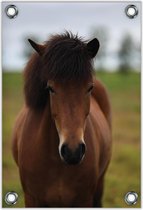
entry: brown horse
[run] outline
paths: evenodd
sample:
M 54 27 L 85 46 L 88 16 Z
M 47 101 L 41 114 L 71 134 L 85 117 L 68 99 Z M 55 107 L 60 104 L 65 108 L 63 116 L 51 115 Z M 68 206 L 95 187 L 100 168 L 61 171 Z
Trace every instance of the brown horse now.
M 17 119 L 14 131 L 13 140 L 13 152 L 14 158 L 19 168 L 21 182 L 24 192 L 26 207 L 101 207 L 101 202 L 103 190 L 104 175 L 110 160 L 111 152 L 111 117 L 109 100 L 104 86 L 97 80 L 93 78 L 92 58 L 95 56 L 99 48 L 99 43 L 96 38 L 87 43 L 77 36 L 67 32 L 65 34 L 52 36 L 50 40 L 43 45 L 39 45 L 31 40 L 28 40 L 36 52 L 30 60 L 24 72 L 25 82 L 24 90 L 25 94 L 25 105 Z

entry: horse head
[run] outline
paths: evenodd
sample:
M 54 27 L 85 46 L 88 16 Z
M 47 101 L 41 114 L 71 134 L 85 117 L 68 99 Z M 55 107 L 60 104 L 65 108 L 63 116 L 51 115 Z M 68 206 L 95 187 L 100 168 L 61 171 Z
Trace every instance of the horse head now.
M 79 38 L 68 33 L 60 36 L 55 36 L 50 39 L 45 45 L 41 45 L 37 44 L 31 40 L 28 40 L 32 46 L 37 52 L 41 58 L 42 65 L 41 74 L 41 79 L 46 85 L 46 87 L 49 93 L 50 101 L 50 107 L 51 115 L 55 123 L 56 128 L 58 132 L 59 138 L 59 153 L 62 160 L 69 164 L 77 164 L 81 162 L 84 156 L 86 151 L 86 147 L 84 139 L 84 133 L 86 125 L 86 121 L 90 110 L 90 98 L 91 92 L 94 87 L 92 76 L 92 66 L 91 62 L 92 58 L 96 55 L 99 48 L 99 43 L 96 38 L 89 42 L 88 43 L 84 42 Z

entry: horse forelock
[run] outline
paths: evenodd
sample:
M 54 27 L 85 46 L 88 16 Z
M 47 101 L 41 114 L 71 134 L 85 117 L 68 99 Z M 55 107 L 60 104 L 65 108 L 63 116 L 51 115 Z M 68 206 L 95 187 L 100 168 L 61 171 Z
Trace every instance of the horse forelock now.
M 86 43 L 81 38 L 76 35 L 71 34 L 73 33 L 66 32 L 65 34 L 52 36 L 50 40 L 46 42 L 45 48 L 46 46 L 45 52 L 42 59 L 43 63 L 43 67 L 42 76 L 43 80 L 46 76 L 47 81 L 49 79 L 61 81 L 66 80 L 72 80 L 76 81 L 79 80 L 81 81 L 86 79 L 87 80 L 91 74 L 92 70 L 91 61 L 89 58 L 86 47 Z

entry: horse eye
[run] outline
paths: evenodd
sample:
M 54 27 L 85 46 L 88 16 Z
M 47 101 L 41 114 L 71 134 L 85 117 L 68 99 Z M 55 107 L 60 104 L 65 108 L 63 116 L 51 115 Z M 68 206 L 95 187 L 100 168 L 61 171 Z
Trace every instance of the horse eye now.
M 48 88 L 49 92 L 54 93 L 55 93 L 55 92 L 51 86 L 46 87 Z
M 89 87 L 87 91 L 87 92 L 91 92 L 93 88 L 93 85 Z

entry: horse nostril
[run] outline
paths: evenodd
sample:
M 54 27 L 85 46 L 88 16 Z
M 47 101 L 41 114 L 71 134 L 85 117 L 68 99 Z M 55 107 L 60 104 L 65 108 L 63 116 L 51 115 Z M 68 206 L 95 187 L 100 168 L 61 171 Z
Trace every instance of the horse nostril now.
M 79 146 L 78 150 L 80 155 L 81 160 L 83 156 L 84 156 L 86 148 L 84 143 L 81 143 Z
M 82 155 L 82 157 L 85 153 L 86 148 L 84 143 L 81 143 L 80 146 L 80 150 Z
M 64 159 L 67 158 L 70 152 L 70 151 L 67 145 L 65 144 L 63 144 L 61 148 L 61 154 Z
M 61 150 L 61 155 L 64 157 L 66 153 L 66 145 L 62 145 Z

